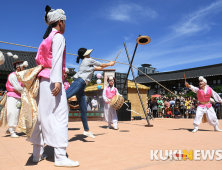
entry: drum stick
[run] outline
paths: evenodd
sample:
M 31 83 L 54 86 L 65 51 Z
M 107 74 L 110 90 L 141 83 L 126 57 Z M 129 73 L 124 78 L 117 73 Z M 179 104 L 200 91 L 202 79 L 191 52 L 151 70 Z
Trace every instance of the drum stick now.
M 116 61 L 116 60 L 121 52 L 121 49 L 120 51 L 114 61 Z

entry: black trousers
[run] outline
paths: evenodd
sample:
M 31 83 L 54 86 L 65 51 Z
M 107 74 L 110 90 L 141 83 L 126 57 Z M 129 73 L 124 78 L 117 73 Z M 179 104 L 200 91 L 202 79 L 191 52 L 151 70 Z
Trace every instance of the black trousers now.
M 153 116 L 154 118 L 157 117 L 157 110 L 153 110 Z

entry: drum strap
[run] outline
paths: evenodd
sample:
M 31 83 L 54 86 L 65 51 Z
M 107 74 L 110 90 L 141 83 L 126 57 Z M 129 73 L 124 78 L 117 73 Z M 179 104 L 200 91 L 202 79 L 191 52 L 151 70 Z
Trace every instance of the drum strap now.
M 127 107 L 126 111 L 130 111 L 134 112 L 139 115 L 143 115 L 133 110 L 130 110 L 128 104 L 124 102 L 124 103 L 128 108 Z

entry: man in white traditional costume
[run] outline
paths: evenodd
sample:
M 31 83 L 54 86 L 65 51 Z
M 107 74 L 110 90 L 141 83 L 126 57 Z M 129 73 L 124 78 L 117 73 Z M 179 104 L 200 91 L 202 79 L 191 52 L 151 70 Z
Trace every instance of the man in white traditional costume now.
M 218 94 L 211 88 L 207 85 L 207 81 L 204 77 L 200 76 L 199 79 L 199 88 L 188 84 L 189 83 L 185 82 L 185 86 L 186 86 L 192 90 L 193 92 L 197 94 L 198 102 L 199 100 L 199 105 L 198 105 L 195 118 L 193 122 L 194 129 L 192 132 L 196 133 L 198 129 L 198 125 L 202 122 L 201 121 L 203 117 L 205 113 L 206 115 L 207 120 L 210 125 L 214 126 L 214 131 L 222 131 L 218 127 L 219 125 L 217 117 L 215 112 L 210 101 L 211 96 L 216 100 L 214 101 L 218 102 L 222 103 L 222 100 Z
M 39 162 L 47 156 L 43 155 L 44 149 L 44 145 L 48 145 L 54 147 L 55 166 L 61 166 L 70 167 L 79 166 L 79 162 L 68 159 L 66 155 L 66 149 L 68 145 L 68 115 L 69 111 L 66 96 L 65 88 L 64 88 L 62 76 L 65 71 L 66 47 L 66 43 L 65 39 L 63 35 L 65 31 L 65 21 L 66 19 L 65 12 L 61 9 L 54 10 L 47 6 L 46 7 L 45 21 L 49 26 L 43 38 L 44 38 L 40 46 L 35 60 L 36 60 L 37 65 L 43 65 L 44 69 L 40 72 L 38 76 L 40 79 L 39 92 L 37 101 L 38 107 L 38 121 L 37 121 L 30 140 L 33 144 L 33 162 Z
M 118 123 L 118 119 L 117 115 L 116 110 L 111 107 L 110 104 L 111 99 L 117 94 L 119 94 L 118 89 L 114 87 L 115 79 L 114 77 L 110 76 L 107 80 L 107 82 L 110 84 L 106 87 L 104 87 L 103 94 L 103 99 L 105 103 L 104 106 L 105 121 L 108 122 L 108 129 L 112 128 L 111 127 L 111 123 L 113 123 L 114 129 L 117 130 L 118 130 L 117 123 Z
M 13 64 L 16 70 L 16 71 L 9 74 L 6 84 L 7 94 L 7 122 L 9 127 L 6 133 L 11 135 L 12 138 L 16 138 L 20 137 L 15 133 L 16 128 L 18 124 L 19 117 L 21 104 L 21 93 L 23 89 L 23 86 L 21 82 L 20 83 L 16 76 L 16 72 L 18 72 L 23 70 L 28 66 L 28 62 L 26 61 L 18 61 Z

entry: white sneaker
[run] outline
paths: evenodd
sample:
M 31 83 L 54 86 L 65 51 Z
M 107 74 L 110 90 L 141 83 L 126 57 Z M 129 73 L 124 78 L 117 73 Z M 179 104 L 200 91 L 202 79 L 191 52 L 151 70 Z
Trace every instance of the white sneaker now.
M 19 137 L 16 133 L 12 133 L 11 136 L 11 138 L 19 138 Z
M 73 161 L 67 158 L 67 159 L 60 161 L 55 161 L 54 165 L 60 167 L 75 167 L 79 166 L 79 162 L 77 161 Z
M 39 158 L 34 158 L 33 156 L 33 162 L 36 163 L 42 161 L 40 160 L 44 160 L 48 158 L 49 157 L 45 154 L 44 154 Z
M 84 131 L 83 135 L 93 138 L 95 138 L 95 137 L 92 132 L 93 131 L 88 132 Z
M 221 132 L 222 132 L 222 130 L 219 129 L 217 125 L 215 128 L 214 126 L 214 131 Z
M 118 128 L 114 128 L 114 130 L 118 130 L 120 128 L 116 127 Z
M 10 134 L 10 131 L 8 130 L 7 129 L 6 134 Z
M 198 129 L 193 129 L 192 133 L 194 133 L 198 131 Z

